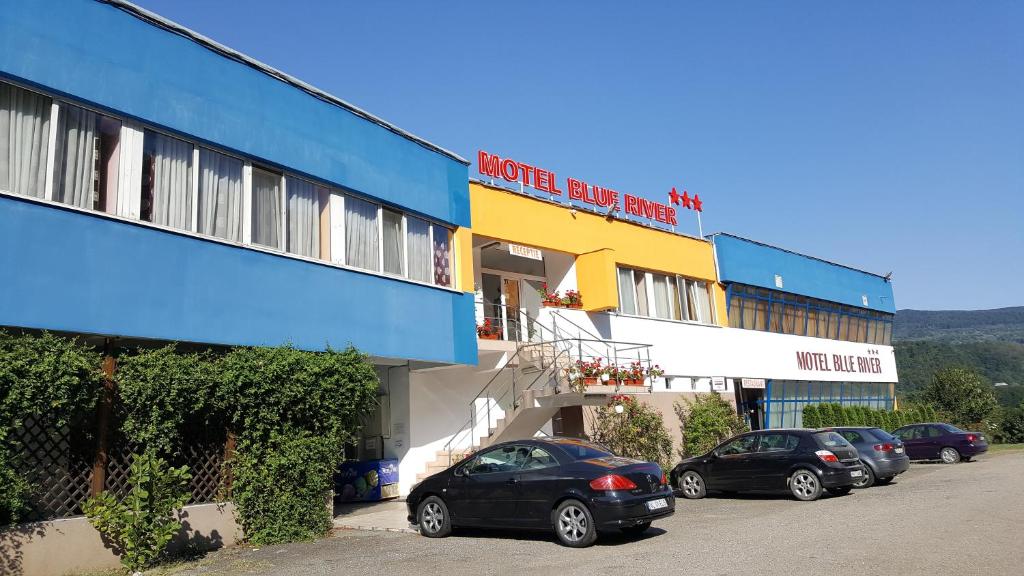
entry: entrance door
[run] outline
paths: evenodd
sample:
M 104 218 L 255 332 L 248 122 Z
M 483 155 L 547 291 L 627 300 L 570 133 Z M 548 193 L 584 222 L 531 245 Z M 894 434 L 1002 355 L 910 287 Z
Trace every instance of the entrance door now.
M 534 325 L 539 315 L 542 302 L 541 293 L 544 282 L 543 280 L 524 278 L 522 282 L 522 290 L 520 295 L 523 309 L 526 315 L 525 321 L 527 322 L 526 333 L 527 339 L 531 341 L 537 341 L 543 338 L 545 335 L 539 333 L 540 328 Z
M 764 411 L 764 390 L 755 388 L 754 389 L 742 387 L 741 379 L 738 378 L 733 380 L 741 385 L 736 387 L 736 399 L 738 412 L 744 419 L 751 430 L 754 431 L 762 429 L 764 425 L 763 415 Z
M 518 279 L 503 278 L 503 286 L 505 294 L 505 300 L 508 317 L 508 340 L 521 341 L 525 335 L 523 332 L 525 328 L 522 324 L 521 318 L 519 312 L 521 304 L 520 297 L 520 285 Z

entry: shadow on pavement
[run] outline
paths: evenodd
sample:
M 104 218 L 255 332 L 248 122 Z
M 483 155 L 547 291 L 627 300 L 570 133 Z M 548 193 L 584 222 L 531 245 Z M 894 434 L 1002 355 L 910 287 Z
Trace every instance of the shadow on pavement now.
M 470 538 L 486 538 L 538 542 L 548 542 L 556 546 L 560 546 L 555 535 L 551 531 L 533 530 L 524 530 L 520 531 L 499 529 L 471 528 L 456 528 L 451 536 Z M 667 531 L 656 526 L 652 527 L 639 536 L 629 536 L 620 532 L 600 532 L 594 546 L 618 546 L 658 537 L 667 533 Z

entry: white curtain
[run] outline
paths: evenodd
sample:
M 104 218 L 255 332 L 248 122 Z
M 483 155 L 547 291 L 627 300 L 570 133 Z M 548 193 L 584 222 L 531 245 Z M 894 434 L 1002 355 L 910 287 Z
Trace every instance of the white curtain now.
M 451 281 L 452 277 L 451 270 L 450 245 L 449 230 L 443 227 L 437 225 L 433 225 L 434 261 L 434 280 L 435 284 L 443 286 L 451 286 Z
M 633 276 L 631 269 L 622 268 L 618 268 L 619 298 L 620 304 L 619 309 L 621 313 L 631 315 L 636 314 L 636 304 L 634 295 Z
M 688 281 L 690 289 L 690 297 L 695 305 L 696 317 L 691 319 L 698 322 L 707 323 L 711 323 L 711 314 L 709 296 L 706 282 Z
M 383 209 L 383 238 L 384 272 L 399 275 L 403 274 L 404 244 L 402 234 L 402 214 Z
M 671 317 L 667 279 L 664 275 L 652 274 L 654 299 L 655 301 L 655 317 L 667 319 Z
M 253 243 L 278 249 L 281 248 L 280 237 L 281 223 L 280 176 L 278 175 L 254 169 L 252 179 L 252 239 Z
M 408 215 L 406 219 L 408 250 L 408 278 L 423 282 L 430 282 L 432 273 L 431 266 L 431 250 L 429 238 L 429 222 Z
M 94 193 L 98 188 L 96 165 L 98 152 L 97 145 L 99 114 L 74 106 L 62 105 L 58 121 L 58 141 L 57 158 L 59 174 L 55 199 L 66 204 L 89 209 L 94 208 Z
M 7 84 L 0 83 L 0 189 L 20 194 L 42 198 L 45 194 L 46 160 L 48 149 L 51 99 Z
M 146 131 L 144 147 L 151 167 L 152 195 L 152 222 L 158 224 L 180 229 L 190 229 L 192 212 L 191 181 L 192 144 L 150 131 Z
M 319 227 L 319 194 L 317 188 L 310 182 L 298 178 L 286 177 L 288 231 L 288 242 L 287 251 L 295 254 L 312 257 L 318 257 L 320 240 Z
M 238 242 L 242 241 L 242 209 L 243 164 L 241 160 L 209 150 L 201 148 L 199 164 L 200 173 L 199 186 L 198 224 L 199 232 Z
M 379 270 L 379 254 L 378 221 L 377 217 L 378 209 L 375 204 L 346 195 L 345 202 L 345 233 L 346 263 L 351 266 L 373 270 Z

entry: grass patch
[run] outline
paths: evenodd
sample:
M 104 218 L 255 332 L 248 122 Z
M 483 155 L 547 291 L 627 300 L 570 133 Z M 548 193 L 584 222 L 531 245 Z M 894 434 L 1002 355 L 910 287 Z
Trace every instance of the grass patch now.
M 1013 444 L 991 444 L 989 447 L 989 452 L 993 452 L 997 453 L 1004 452 L 1008 452 L 1024 450 L 1024 443 L 1017 443 Z

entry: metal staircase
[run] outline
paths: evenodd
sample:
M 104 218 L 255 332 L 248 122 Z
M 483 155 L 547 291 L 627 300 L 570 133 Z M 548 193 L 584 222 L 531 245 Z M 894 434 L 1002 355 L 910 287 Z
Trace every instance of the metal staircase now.
M 580 361 L 602 360 L 602 364 L 617 365 L 623 363 L 639 362 L 645 369 L 650 366 L 649 345 L 605 340 L 594 335 L 554 310 L 549 310 L 550 326 L 530 317 L 529 341 L 518 342 L 515 350 L 468 405 L 469 416 L 428 467 L 425 476 L 443 470 L 469 453 L 486 446 L 507 440 L 534 436 L 561 408 L 569 406 L 604 405 L 614 394 L 642 394 L 651 392 L 650 382 L 640 386 L 626 386 L 619 382 L 609 381 L 599 385 L 583 386 L 579 378 L 570 378 L 570 369 Z

